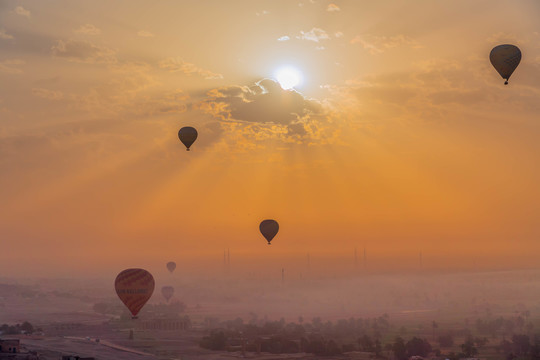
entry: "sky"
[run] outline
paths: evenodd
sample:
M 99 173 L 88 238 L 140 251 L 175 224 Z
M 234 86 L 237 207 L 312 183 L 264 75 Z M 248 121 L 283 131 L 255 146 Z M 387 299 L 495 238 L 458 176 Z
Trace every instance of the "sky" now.
M 199 269 L 222 271 L 223 251 L 229 248 L 235 265 L 243 270 L 305 263 L 306 255 L 328 269 L 352 267 L 354 250 L 366 250 L 371 268 L 382 270 L 415 269 L 421 252 L 425 269 L 476 269 L 536 267 L 540 252 L 538 218 L 540 211 L 539 111 L 540 79 L 540 4 L 535 0 L 506 1 L 494 0 L 461 1 L 381 0 L 376 2 L 307 0 L 267 1 L 138 1 L 0 0 L 0 273 L 11 276 L 114 274 L 127 267 L 164 268 L 166 261 L 175 260 L 181 272 Z M 488 60 L 492 47 L 507 43 L 520 47 L 524 58 L 506 86 Z M 283 89 L 276 80 L 276 70 L 287 65 L 302 73 L 302 81 L 292 89 Z M 263 219 L 277 219 L 281 230 L 269 247 L 259 233 L 258 224 Z M 177 138 L 178 130 L 183 126 L 194 126 L 200 135 L 189 153 Z

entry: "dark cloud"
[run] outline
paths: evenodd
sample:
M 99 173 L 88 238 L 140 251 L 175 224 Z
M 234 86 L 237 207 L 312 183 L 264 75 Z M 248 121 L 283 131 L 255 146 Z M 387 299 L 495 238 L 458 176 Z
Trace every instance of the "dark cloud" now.
M 292 136 L 294 135 L 303 136 L 307 135 L 307 132 L 303 123 L 299 122 L 300 123 L 295 123 L 288 125 L 287 130 L 287 134 Z
M 335 143 L 341 128 L 332 121 L 332 109 L 313 99 L 308 99 L 298 92 L 293 90 L 284 90 L 275 80 L 263 79 L 250 86 L 231 86 L 213 89 L 206 93 L 206 99 L 194 104 L 192 109 L 202 111 L 220 120 L 223 131 L 231 150 L 247 151 L 279 141 L 287 144 L 318 145 Z
M 209 92 L 210 98 L 203 102 L 203 108 L 215 116 L 224 120 L 236 120 L 257 123 L 272 123 L 276 124 L 289 125 L 311 115 L 322 113 L 322 106 L 316 101 L 307 99 L 301 94 L 293 90 L 285 90 L 275 81 L 268 79 L 260 80 L 256 85 L 250 87 L 232 86 L 216 89 Z

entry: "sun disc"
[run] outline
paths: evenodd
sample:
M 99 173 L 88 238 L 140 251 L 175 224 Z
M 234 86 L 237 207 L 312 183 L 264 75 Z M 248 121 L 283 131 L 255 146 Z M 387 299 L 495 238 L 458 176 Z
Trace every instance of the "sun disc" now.
M 302 75 L 300 71 L 295 68 L 291 66 L 284 66 L 276 70 L 274 74 L 275 79 L 278 81 L 282 88 L 286 90 L 291 89 L 300 84 L 302 80 Z

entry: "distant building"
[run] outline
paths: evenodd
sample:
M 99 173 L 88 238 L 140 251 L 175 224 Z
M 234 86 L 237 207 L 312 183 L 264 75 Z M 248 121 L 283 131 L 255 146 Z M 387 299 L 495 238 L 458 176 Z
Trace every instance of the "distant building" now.
M 0 352 L 3 353 L 19 353 L 20 351 L 20 343 L 19 339 L 3 339 L 5 340 L 0 339 Z
M 170 331 L 187 330 L 191 329 L 191 321 L 187 318 L 181 318 L 179 319 L 155 319 L 147 320 L 143 321 L 138 324 L 139 328 L 143 330 L 165 330 Z

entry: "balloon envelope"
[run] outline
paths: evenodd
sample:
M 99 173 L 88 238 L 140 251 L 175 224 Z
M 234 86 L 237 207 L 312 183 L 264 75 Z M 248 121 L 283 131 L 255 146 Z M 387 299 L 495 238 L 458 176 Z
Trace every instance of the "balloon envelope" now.
M 494 47 L 491 51 L 490 56 L 490 61 L 493 66 L 505 81 L 505 84 L 507 84 L 510 77 L 519 64 L 522 56 L 519 48 L 513 45 L 508 44 L 505 44 Z
M 176 268 L 176 263 L 171 261 L 166 264 L 167 269 L 172 273 Z
M 163 286 L 161 290 L 162 294 L 167 301 L 168 302 L 170 298 L 174 295 L 174 288 L 171 286 Z
M 150 298 L 154 290 L 155 284 L 153 276 L 147 271 L 143 269 L 134 268 L 132 269 L 127 269 L 119 273 L 115 281 L 115 289 L 118 296 L 135 318 L 138 313 Z
M 265 238 L 269 244 L 278 232 L 279 230 L 279 226 L 276 220 L 268 219 L 267 220 L 263 220 L 260 224 L 259 228 L 261 233 Z
M 188 151 L 190 150 L 190 146 L 194 143 L 197 138 L 198 134 L 196 129 L 192 127 L 183 127 L 178 131 L 178 136 L 181 142 L 186 146 L 186 150 Z

